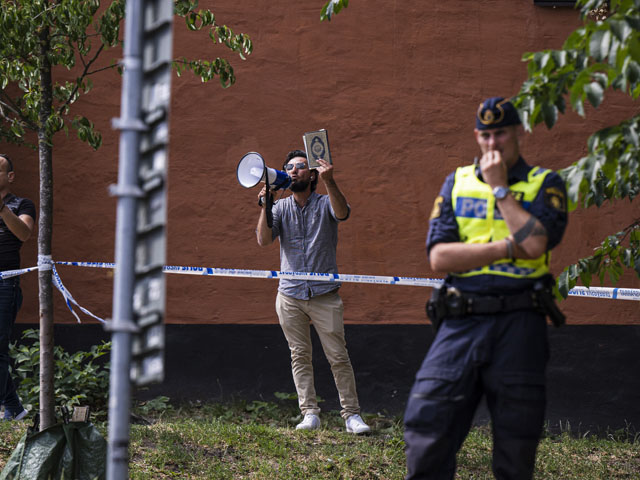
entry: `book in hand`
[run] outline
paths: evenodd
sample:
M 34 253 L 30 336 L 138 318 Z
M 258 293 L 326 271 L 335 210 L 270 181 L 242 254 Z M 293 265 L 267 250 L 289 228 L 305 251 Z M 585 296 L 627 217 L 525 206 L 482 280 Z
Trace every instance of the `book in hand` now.
M 330 153 L 328 138 L 328 133 L 324 128 L 318 131 L 308 132 L 303 135 L 303 139 L 307 156 L 308 163 L 311 170 L 319 167 L 318 159 L 323 159 L 332 165 L 332 161 Z

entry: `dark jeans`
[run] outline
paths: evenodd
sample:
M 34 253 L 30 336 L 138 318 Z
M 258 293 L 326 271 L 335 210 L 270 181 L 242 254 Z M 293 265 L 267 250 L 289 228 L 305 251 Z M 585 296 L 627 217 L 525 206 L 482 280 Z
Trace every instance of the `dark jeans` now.
M 0 279 L 0 404 L 4 405 L 5 409 L 12 413 L 19 413 L 22 407 L 21 403 L 17 395 L 15 387 L 9 372 L 9 346 L 12 328 L 23 299 L 18 277 L 4 279 Z
M 493 443 L 493 473 L 498 480 L 530 480 L 533 475 L 536 449 L 543 428 L 545 405 L 545 368 L 548 358 L 547 329 L 545 317 L 535 312 L 520 311 L 493 316 L 474 316 L 445 319 L 416 377 L 405 412 L 405 436 L 408 473 L 406 480 L 450 480 L 454 478 L 456 466 L 456 455 L 468 432 L 481 397 L 485 395 L 492 421 Z

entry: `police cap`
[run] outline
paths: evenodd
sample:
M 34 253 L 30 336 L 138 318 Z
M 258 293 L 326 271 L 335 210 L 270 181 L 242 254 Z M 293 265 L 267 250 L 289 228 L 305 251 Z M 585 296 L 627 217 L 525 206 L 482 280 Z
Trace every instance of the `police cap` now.
M 481 130 L 493 129 L 512 125 L 516 125 L 521 124 L 517 111 L 509 99 L 505 99 L 502 97 L 492 97 L 480 104 L 477 111 L 476 120 L 476 129 Z

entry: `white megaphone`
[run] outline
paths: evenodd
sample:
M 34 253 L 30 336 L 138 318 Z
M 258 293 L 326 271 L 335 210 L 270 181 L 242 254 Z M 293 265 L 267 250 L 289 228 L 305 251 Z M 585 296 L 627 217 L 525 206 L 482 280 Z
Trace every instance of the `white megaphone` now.
M 286 189 L 291 183 L 291 179 L 287 173 L 282 171 L 267 167 L 264 160 L 260 154 L 256 152 L 249 152 L 242 157 L 237 167 L 237 177 L 240 184 L 246 188 L 251 188 L 255 186 L 260 182 L 267 182 L 271 190 Z

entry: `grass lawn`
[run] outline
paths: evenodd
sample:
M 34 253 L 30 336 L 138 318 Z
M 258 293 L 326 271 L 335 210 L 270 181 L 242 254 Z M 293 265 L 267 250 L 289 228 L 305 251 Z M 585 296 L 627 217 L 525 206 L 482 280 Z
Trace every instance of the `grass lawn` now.
M 295 409 L 289 405 L 257 401 L 231 405 L 211 404 L 167 409 L 156 413 L 143 412 L 153 422 L 149 425 L 135 424 L 131 426 L 130 475 L 131 479 L 226 479 L 299 480 L 316 479 L 401 480 L 406 472 L 401 419 L 376 415 L 362 415 L 373 429 L 373 434 L 360 437 L 345 433 L 344 425 L 337 412 L 322 413 L 323 429 L 311 432 L 294 430 L 295 424 L 300 420 Z M 535 479 L 578 480 L 640 479 L 640 436 L 619 431 L 603 437 L 570 435 L 566 432 L 559 435 L 546 434 L 539 447 Z M 488 427 L 477 427 L 472 430 L 459 454 L 457 479 L 491 479 L 491 437 Z M 0 422 L 0 470 L 4 465 L 28 425 L 19 422 Z M 95 422 L 105 436 L 107 424 Z

